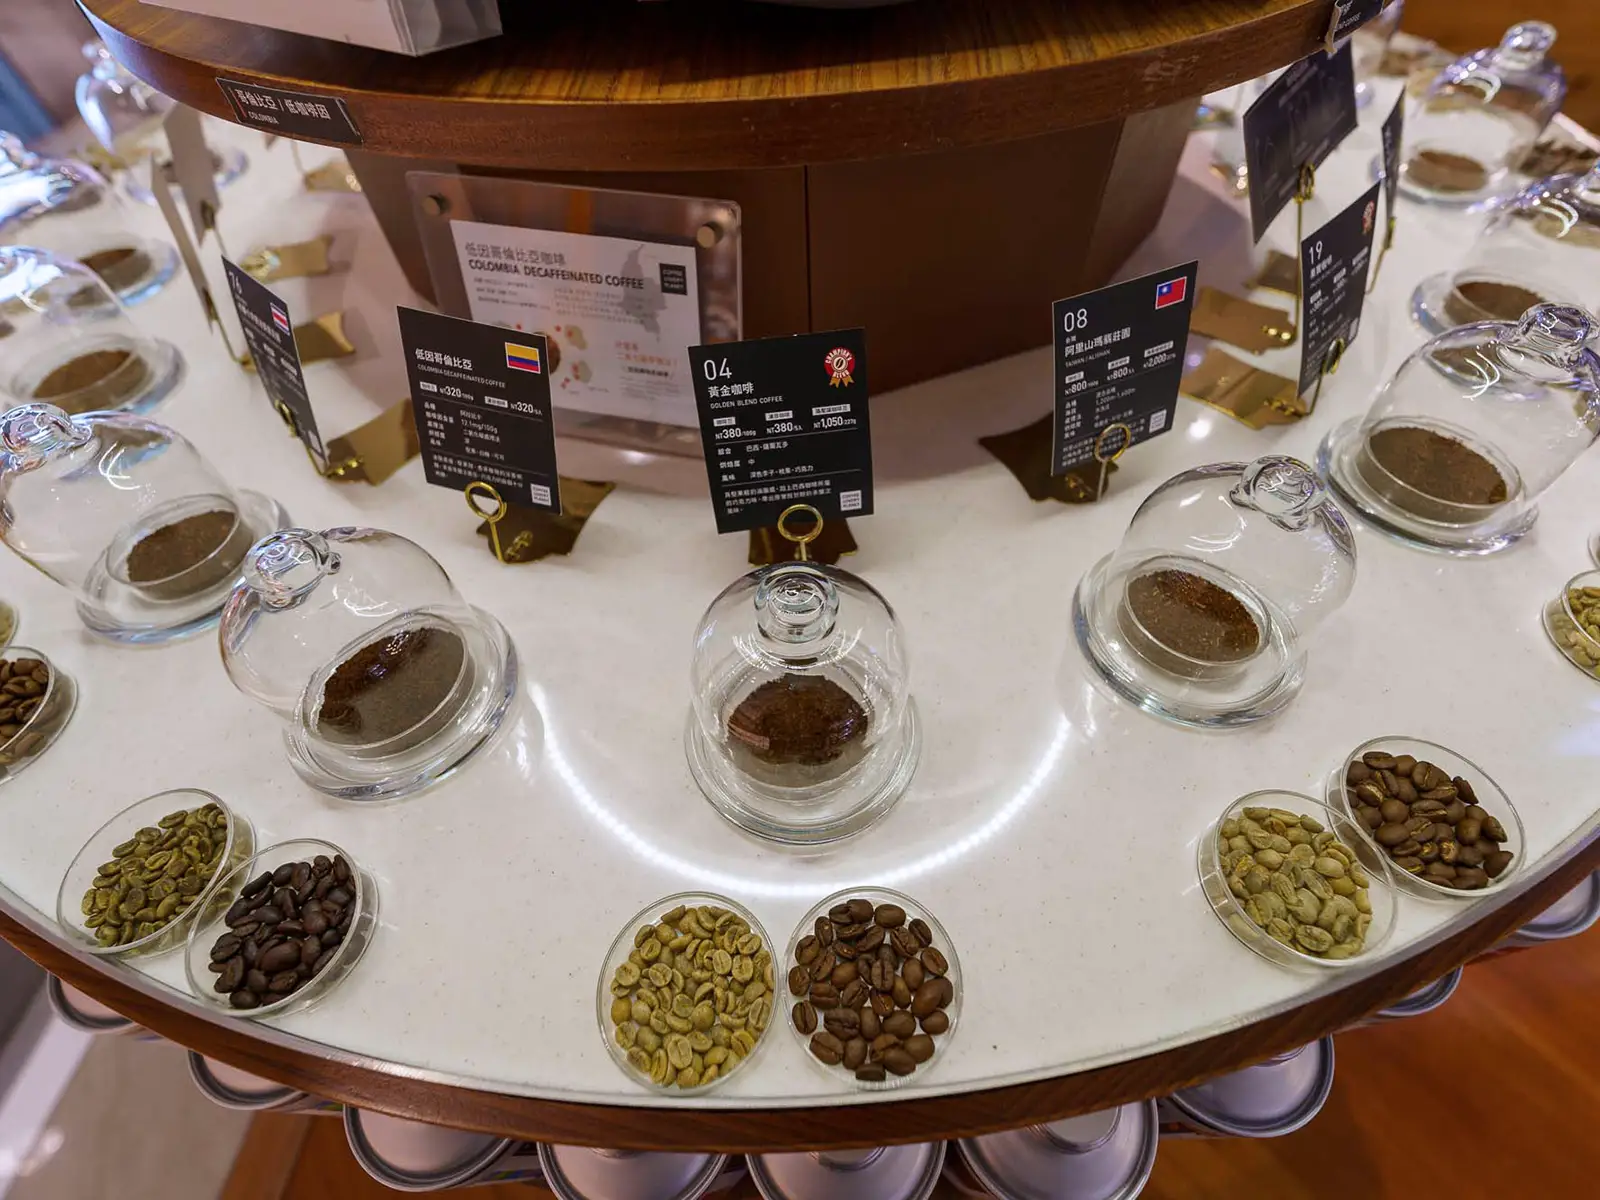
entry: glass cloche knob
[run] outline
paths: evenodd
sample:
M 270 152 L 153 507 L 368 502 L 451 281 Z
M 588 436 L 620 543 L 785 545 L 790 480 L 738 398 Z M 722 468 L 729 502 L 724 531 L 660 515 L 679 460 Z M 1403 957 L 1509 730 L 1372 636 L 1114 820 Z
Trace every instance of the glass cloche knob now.
M 820 641 L 834 631 L 839 605 L 839 596 L 833 581 L 809 564 L 793 563 L 776 568 L 764 576 L 757 587 L 754 599 L 758 627 L 764 636 L 790 645 Z
M 339 569 L 340 559 L 320 533 L 303 529 L 290 529 L 273 534 L 256 544 L 248 555 L 243 574 L 244 584 L 259 596 L 262 603 L 272 608 L 283 608 L 296 602 L 319 584 L 325 576 Z
M 1581 309 L 1567 305 L 1544 304 L 1533 307 L 1524 314 L 1513 332 L 1498 343 L 1502 354 L 1509 352 L 1533 357 L 1567 370 L 1577 365 L 1585 357 L 1586 345 L 1596 333 L 1596 322 Z M 1517 364 L 1526 370 L 1530 365 L 1524 360 Z
M 1557 31 L 1554 26 L 1544 22 L 1530 21 L 1511 26 L 1503 36 L 1496 57 L 1510 65 L 1522 68 L 1536 67 L 1545 58 L 1557 39 Z
M 1281 456 L 1265 456 L 1248 465 L 1240 481 L 1229 494 L 1235 504 L 1260 512 L 1282 528 L 1290 530 L 1305 529 L 1313 519 L 1316 511 L 1329 497 L 1309 466 L 1294 459 Z
M 62 448 L 81 446 L 94 436 L 88 425 L 73 418 L 54 406 L 36 403 L 23 405 L 8 411 L 0 419 L 0 443 L 20 468 L 25 468 L 47 458 Z

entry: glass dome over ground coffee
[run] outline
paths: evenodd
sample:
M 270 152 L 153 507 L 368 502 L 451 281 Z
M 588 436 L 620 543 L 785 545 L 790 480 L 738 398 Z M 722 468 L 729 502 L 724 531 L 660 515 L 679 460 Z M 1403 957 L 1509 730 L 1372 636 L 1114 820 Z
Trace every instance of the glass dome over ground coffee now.
M 781 563 L 744 575 L 712 602 L 696 634 L 691 672 L 692 706 L 686 738 L 689 765 L 699 787 L 726 818 L 760 836 L 793 843 L 827 842 L 848 836 L 875 822 L 899 799 L 915 770 L 920 744 L 903 633 L 889 604 L 870 584 L 847 571 L 807 561 Z
M 441 566 L 418 545 L 393 533 L 361 527 L 324 530 L 287 529 L 261 540 L 246 556 L 243 582 L 233 592 L 223 613 L 220 637 L 224 664 L 236 687 L 284 719 L 287 750 L 294 769 L 313 787 L 346 799 L 380 799 L 409 794 L 451 773 L 490 738 L 510 707 L 517 685 L 517 661 L 510 638 L 495 617 L 464 603 Z
M 1258 720 L 1279 711 L 1299 691 L 1306 661 L 1305 639 L 1349 595 L 1355 576 L 1355 546 L 1345 521 L 1306 463 L 1273 455 L 1248 464 L 1228 463 L 1199 467 L 1168 480 L 1140 505 L 1118 550 L 1101 561 L 1079 582 L 1072 613 L 1079 646 L 1093 668 L 1119 694 L 1154 715 L 1193 726 L 1231 726 Z

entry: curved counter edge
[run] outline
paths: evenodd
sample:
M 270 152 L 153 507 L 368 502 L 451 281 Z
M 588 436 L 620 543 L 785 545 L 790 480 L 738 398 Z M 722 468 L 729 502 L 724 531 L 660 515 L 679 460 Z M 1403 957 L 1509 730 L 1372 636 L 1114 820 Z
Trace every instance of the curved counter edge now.
M 950 1139 L 1001 1131 L 1153 1097 L 1266 1060 L 1357 1022 L 1487 951 L 1561 897 L 1600 865 L 1600 830 L 1593 830 L 1535 884 L 1521 888 L 1470 925 L 1426 943 L 1418 953 L 1328 994 L 1221 1034 L 1128 1061 L 1028 1083 L 874 1104 L 865 1137 L 858 1104 L 749 1110 L 662 1105 L 633 1107 L 544 1100 L 484 1091 L 425 1078 L 426 1072 L 343 1053 L 330 1057 L 313 1044 L 265 1026 L 209 1016 L 192 1006 L 178 1007 L 162 999 L 163 989 L 149 982 L 114 976 L 66 944 L 56 930 L 0 901 L 0 935 L 45 969 L 139 1024 L 180 1045 L 254 1074 L 329 1099 L 410 1119 L 535 1141 L 646 1150 L 701 1150 L 738 1153 L 844 1148 Z
M 337 97 L 348 104 L 368 152 L 487 166 L 534 167 L 546 171 L 654 171 L 765 168 L 892 157 L 980 146 L 1120 119 L 1247 80 L 1310 54 L 1323 44 L 1329 10 L 1324 0 L 1289 0 L 1268 13 L 1240 4 L 1234 23 L 1164 36 L 1167 40 L 1055 65 L 962 74 L 961 60 L 984 56 L 968 49 L 957 55 L 912 54 L 926 69 L 896 74 L 887 86 L 783 90 L 756 96 L 723 94 L 717 85 L 743 73 L 738 63 L 707 74 L 703 97 L 623 101 L 572 99 L 553 86 L 551 78 L 577 75 L 560 67 L 512 58 L 516 50 L 490 42 L 445 52 L 466 63 L 479 54 L 485 64 L 460 79 L 530 77 L 543 86 L 540 95 L 447 95 L 438 64 L 120 0 L 79 0 L 80 7 L 117 58 L 148 83 L 193 108 L 238 123 L 215 78 Z M 1072 29 L 1072 41 L 1093 48 L 1115 22 Z M 784 62 L 775 80 L 807 66 Z M 657 14 L 637 17 L 645 36 Z

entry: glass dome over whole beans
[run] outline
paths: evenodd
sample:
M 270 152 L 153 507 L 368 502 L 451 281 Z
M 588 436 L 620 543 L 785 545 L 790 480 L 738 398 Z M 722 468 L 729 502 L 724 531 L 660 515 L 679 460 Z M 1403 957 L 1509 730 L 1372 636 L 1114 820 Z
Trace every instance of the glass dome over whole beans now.
M 124 642 L 158 642 L 196 631 L 215 620 L 241 570 L 246 551 L 254 540 L 287 522 L 283 511 L 272 499 L 231 486 L 186 439 L 172 429 L 132 414 L 100 413 L 72 416 L 51 405 L 28 403 L 0 416 L 0 499 L 7 517 L 0 534 L 11 551 L 74 593 L 82 622 L 97 634 Z
M 687 735 L 688 763 L 699 787 L 723 816 L 751 832 L 786 843 L 827 842 L 859 832 L 886 813 L 903 793 L 915 769 L 921 742 L 909 688 L 909 664 L 903 632 L 886 599 L 867 582 L 850 572 L 809 561 L 782 563 L 749 573 L 733 583 L 711 603 L 695 636 L 691 674 L 692 704 Z
M 1332 430 L 1319 449 L 1318 469 L 1343 501 L 1381 531 L 1423 547 L 1464 554 L 1490 553 L 1511 544 L 1533 527 L 1539 498 L 1600 434 L 1600 358 L 1589 344 L 1597 331 L 1595 320 L 1579 308 L 1548 304 L 1532 308 L 1517 322 L 1483 322 L 1466 325 L 1434 338 L 1408 358 L 1379 392 L 1365 416 Z
M 292 765 L 308 784 L 348 799 L 378 799 L 407 794 L 447 775 L 484 744 L 506 715 L 517 686 L 516 650 L 498 620 L 464 602 L 439 563 L 413 541 L 382 530 L 346 527 L 321 531 L 286 529 L 260 540 L 245 556 L 243 577 L 224 608 L 220 633 L 223 662 L 235 686 L 286 722 L 285 739 Z
M 1306 464 L 1279 455 L 1248 463 L 1221 463 L 1188 470 L 1164 483 L 1140 505 L 1118 549 L 1085 574 L 1074 597 L 1073 618 L 1079 645 L 1091 666 L 1120 695 L 1155 715 L 1194 726 L 1230 726 L 1260 719 L 1281 709 L 1298 691 L 1305 670 L 1307 641 L 1318 625 L 1348 597 L 1355 578 L 1355 544 L 1342 514 Z

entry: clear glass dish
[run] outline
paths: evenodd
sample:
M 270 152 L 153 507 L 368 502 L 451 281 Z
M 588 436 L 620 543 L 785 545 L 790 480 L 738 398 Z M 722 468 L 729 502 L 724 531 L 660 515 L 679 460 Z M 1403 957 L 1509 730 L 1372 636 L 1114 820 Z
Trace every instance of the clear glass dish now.
M 193 633 L 215 622 L 241 573 L 250 544 L 288 520 L 274 500 L 232 487 L 178 432 L 127 413 L 94 413 L 73 417 L 50 405 L 27 404 L 0 415 L 0 494 L 9 518 L 0 533 L 7 547 L 74 594 L 81 621 L 95 633 L 119 642 L 157 643 Z
M 852 836 L 887 814 L 907 788 L 920 755 L 920 731 L 910 692 L 910 666 L 903 629 L 888 602 L 868 582 L 846 571 L 810 562 L 785 562 L 744 575 L 712 601 L 696 633 L 691 669 L 692 702 L 686 733 L 686 754 L 694 780 L 716 809 L 734 824 L 761 837 L 790 844 L 816 844 Z
M 245 554 L 243 577 L 224 607 L 219 634 L 224 665 L 235 687 L 282 719 L 290 764 L 304 780 L 327 794 L 353 800 L 388 799 L 412 793 L 448 776 L 475 755 L 499 728 L 517 691 L 516 652 L 503 626 L 489 614 L 466 604 L 439 563 L 413 541 L 385 531 L 350 527 L 321 531 L 286 529 L 262 539 Z
M 1451 776 L 1465 778 L 1472 787 L 1478 805 L 1500 822 L 1508 838 L 1500 846 L 1514 855 L 1506 869 L 1484 888 L 1464 891 L 1437 884 L 1390 864 L 1390 876 L 1398 887 L 1425 899 L 1469 900 L 1503 891 L 1522 868 L 1524 833 L 1519 815 L 1499 785 L 1476 764 L 1446 747 L 1428 741 L 1402 736 L 1385 736 L 1363 743 L 1344 757 L 1328 776 L 1324 793 L 1328 804 L 1346 816 L 1356 828 L 1362 843 L 1388 859 L 1388 855 L 1356 815 L 1356 806 L 1346 778 L 1350 764 L 1372 751 L 1398 757 L 1405 754 L 1433 764 Z
M 213 890 L 191 926 L 185 949 L 186 974 L 192 994 L 208 1007 L 235 1018 L 253 1020 L 300 1010 L 321 1002 L 357 966 L 377 931 L 379 895 L 375 879 L 350 854 L 333 844 L 311 838 L 281 842 L 261 850 L 226 874 Z M 275 1002 L 248 1009 L 233 1008 L 228 997 L 212 990 L 217 976 L 208 970 L 213 946 L 229 930 L 223 919 L 243 888 L 263 872 L 269 872 L 286 863 L 314 860 L 319 854 L 332 859 L 342 856 L 350 866 L 355 892 L 350 926 L 325 968 L 297 991 Z
M 1543 610 L 1543 625 L 1553 644 L 1568 661 L 1589 676 L 1600 679 L 1600 569 L 1583 572 L 1569 580 Z M 1582 601 L 1589 601 L 1596 606 L 1585 623 L 1574 607 L 1573 591 L 1583 591 Z
M 1195 727 L 1229 727 L 1260 720 L 1281 710 L 1296 695 L 1303 680 L 1309 639 L 1317 626 L 1349 596 L 1356 570 L 1355 542 L 1344 519 L 1308 466 L 1290 458 L 1269 455 L 1252 463 L 1220 463 L 1195 468 L 1167 480 L 1140 505 L 1116 552 L 1099 561 L 1083 578 L 1074 594 L 1072 614 L 1078 644 L 1089 664 L 1121 696 L 1153 715 Z
M 71 415 L 108 411 L 145 412 L 156 406 L 178 387 L 185 371 L 182 356 L 171 342 L 145 336 L 128 317 L 116 295 L 101 276 L 80 263 L 34 246 L 0 246 L 0 333 L 0 391 L 13 398 L 4 407 L 31 402 L 47 403 Z
M 1393 931 L 1396 920 L 1394 873 L 1383 855 L 1351 817 L 1300 793 L 1267 789 L 1248 794 L 1230 804 L 1197 842 L 1197 867 L 1202 888 L 1216 916 L 1236 939 L 1265 959 L 1287 967 L 1336 970 L 1361 965 L 1379 954 Z M 1300 817 L 1310 816 L 1354 852 L 1368 879 L 1367 889 L 1372 918 L 1362 950 L 1348 958 L 1334 959 L 1314 955 L 1276 940 L 1249 917 L 1241 900 L 1232 891 L 1222 864 L 1219 838 L 1224 823 L 1240 817 L 1246 808 L 1282 809 Z
M 11 644 L 3 653 L 4 660 L 13 662 L 24 659 L 37 659 L 49 669 L 49 680 L 38 704 L 15 733 L 0 744 L 0 783 L 13 778 L 47 750 L 60 735 L 75 711 L 77 691 L 74 680 L 38 650 Z
M 1399 187 L 1408 198 L 1434 204 L 1460 206 L 1476 204 L 1503 195 L 1515 186 L 1514 170 L 1560 109 L 1567 89 L 1564 73 L 1548 55 L 1557 38 L 1554 26 L 1531 20 L 1510 27 L 1497 47 L 1482 49 L 1457 59 L 1438 74 L 1418 104 L 1407 115 Z
M 1600 358 L 1589 344 L 1596 331 L 1595 320 L 1579 308 L 1539 304 L 1517 323 L 1483 322 L 1463 326 L 1436 337 L 1412 354 L 1378 392 L 1365 416 L 1339 425 L 1326 436 L 1318 450 L 1317 471 L 1344 503 L 1379 530 L 1416 547 L 1462 555 L 1490 554 L 1514 543 L 1534 526 L 1539 498 L 1600 434 Z
M 612 1020 L 612 1003 L 618 998 L 612 990 L 612 981 L 637 947 L 636 936 L 646 926 L 656 926 L 662 916 L 681 906 L 695 909 L 709 907 L 725 909 L 739 917 L 762 942 L 762 952 L 772 957 L 774 942 L 754 914 L 733 899 L 714 893 L 684 892 L 663 897 L 639 910 L 622 928 L 608 950 L 596 985 L 596 1016 L 600 1038 L 612 1060 L 627 1077 L 653 1093 L 674 1098 L 709 1094 L 741 1070 L 746 1070 L 772 1039 L 777 1013 L 772 1013 L 765 1028 L 754 1039 L 754 1048 L 725 1072 L 719 1063 L 719 1075 L 709 1083 L 687 1088 L 657 1084 L 629 1062 L 628 1051 L 616 1039 L 617 1026 Z M 773 983 L 765 983 L 761 968 L 753 979 L 762 980 L 774 1010 L 781 999 L 777 987 L 777 964 L 774 958 L 765 967 L 773 972 Z
M 947 1048 L 957 1032 L 964 999 L 964 987 L 959 957 L 948 933 L 932 912 L 914 898 L 895 890 L 879 887 L 862 887 L 841 890 L 826 897 L 805 914 L 791 936 L 782 961 L 775 972 L 786 1013 L 784 1019 L 805 1060 L 835 1084 L 861 1091 L 874 1092 L 894 1090 L 914 1081 L 922 1081 L 949 1052 Z M 905 911 L 907 920 L 918 919 L 925 921 L 933 935 L 932 946 L 944 954 L 948 964 L 946 975 L 954 987 L 954 1000 L 943 1010 L 949 1018 L 949 1029 L 935 1037 L 935 1054 L 912 1073 L 903 1077 L 888 1072 L 882 1082 L 856 1080 L 853 1071 L 821 1062 L 809 1050 L 810 1034 L 803 1033 L 795 1023 L 794 1008 L 801 998 L 790 994 L 786 985 L 787 973 L 796 963 L 796 952 L 801 940 L 814 934 L 818 921 L 828 921 L 829 910 L 836 905 L 859 897 L 869 901 L 876 907 L 883 904 L 897 905 Z M 820 1011 L 818 1029 L 822 1028 Z
M 1427 331 L 1437 334 L 1464 324 L 1492 320 L 1516 323 L 1534 306 L 1553 303 L 1580 308 L 1591 314 L 1600 312 L 1600 167 L 1585 173 L 1558 174 L 1532 183 L 1507 202 L 1496 207 L 1459 265 L 1420 281 L 1412 295 L 1412 314 Z
M 92 834 L 66 871 L 58 893 L 56 917 L 62 932 L 86 953 L 99 956 L 149 956 L 163 953 L 184 943 L 190 923 L 204 910 L 212 890 L 240 863 L 252 855 L 255 834 L 249 821 L 210 792 L 185 788 L 149 795 L 118 813 Z M 162 928 L 124 944 L 106 945 L 99 941 L 94 930 L 86 927 L 82 907 L 86 892 L 92 888 L 102 866 L 112 863 L 114 848 L 133 840 L 142 829 L 160 833 L 159 821 L 170 813 L 197 809 L 214 804 L 223 815 L 221 846 L 213 842 L 217 865 L 212 875 L 201 880 L 188 906 Z M 182 896 L 182 883 L 170 877 L 165 880 L 172 888 L 168 895 Z

